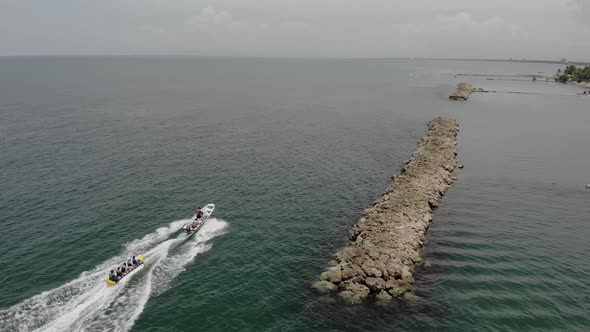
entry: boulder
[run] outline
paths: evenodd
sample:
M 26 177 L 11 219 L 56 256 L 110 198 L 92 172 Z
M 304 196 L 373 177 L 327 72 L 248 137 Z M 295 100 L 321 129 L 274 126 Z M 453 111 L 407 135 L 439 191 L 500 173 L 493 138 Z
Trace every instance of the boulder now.
M 355 276 L 355 270 L 352 268 L 348 266 L 344 266 L 341 272 L 341 279 L 344 280 L 349 279 Z
M 327 280 L 332 283 L 337 283 L 341 281 L 342 279 L 341 271 L 339 266 L 335 266 L 337 267 L 330 268 L 329 272 L 328 270 L 328 275 Z
M 409 284 L 413 284 L 414 282 L 414 278 L 412 274 L 407 266 L 404 266 L 402 270 L 401 279 L 403 281 Z
M 334 284 L 327 281 L 316 281 L 311 287 L 322 293 L 326 293 L 336 291 L 338 287 Z
M 339 295 L 345 302 L 354 304 L 363 302 L 366 299 L 370 292 L 369 288 L 363 285 L 355 283 L 349 283 L 344 286 L 345 290 L 339 293 Z
M 380 278 L 369 277 L 365 279 L 365 283 L 368 288 L 373 292 L 377 292 L 385 288 L 385 281 L 381 278 Z
M 388 273 L 390 278 L 399 279 L 401 279 L 402 273 L 402 267 L 401 262 L 397 264 L 392 262 L 393 263 L 388 264 L 387 267 Z
M 457 88 L 457 91 L 453 93 L 453 94 L 449 96 L 449 99 L 454 100 L 464 100 L 462 101 L 468 100 L 468 99 L 473 92 L 477 91 L 476 89 L 472 87 L 469 83 L 460 83 Z
M 389 294 L 395 297 L 399 297 L 400 296 L 406 292 L 411 289 L 411 285 L 401 280 L 390 280 L 388 281 L 387 281 L 385 286 Z
M 384 303 L 388 303 L 392 298 L 392 296 L 384 290 L 381 290 L 376 296 L 376 300 L 377 302 L 382 304 Z
M 371 266 L 364 265 L 363 264 L 362 269 L 366 274 L 367 276 L 372 277 L 381 277 L 382 275 L 381 271 L 375 267 Z

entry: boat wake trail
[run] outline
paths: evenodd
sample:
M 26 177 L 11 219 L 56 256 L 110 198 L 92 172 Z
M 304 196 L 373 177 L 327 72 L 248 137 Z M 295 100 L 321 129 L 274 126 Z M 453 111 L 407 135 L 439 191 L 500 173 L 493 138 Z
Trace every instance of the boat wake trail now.
M 168 289 L 171 281 L 183 271 L 188 263 L 192 262 L 198 254 L 208 251 L 213 245 L 207 241 L 226 232 L 228 223 L 212 217 L 195 236 L 188 237 L 183 233 L 176 237 L 172 236 L 189 220 L 179 220 L 157 230 L 141 239 L 130 242 L 125 247 L 122 254 L 111 258 L 90 271 L 84 272 L 77 278 L 59 287 L 34 296 L 12 307 L 0 311 L 0 331 L 126 331 L 130 329 L 143 310 L 150 297 L 159 295 Z M 107 287 L 105 283 L 108 272 L 127 258 L 142 252 L 146 254 L 146 261 L 144 269 L 126 283 L 113 287 Z

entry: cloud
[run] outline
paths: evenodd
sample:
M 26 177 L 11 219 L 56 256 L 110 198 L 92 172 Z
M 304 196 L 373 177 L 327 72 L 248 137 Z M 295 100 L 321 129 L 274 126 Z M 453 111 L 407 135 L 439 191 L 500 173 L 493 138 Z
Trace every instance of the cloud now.
M 50 4 L 26 1 L 4 0 L 0 18 L 0 54 L 185 54 L 275 56 L 385 57 L 406 56 L 429 57 L 517 57 L 558 59 L 562 57 L 590 60 L 590 44 L 581 42 L 590 34 L 590 0 L 496 0 L 487 2 L 470 0 L 416 0 L 408 2 L 385 0 L 180 0 L 171 1 L 151 0 L 105 0 L 90 2 L 57 1 Z
M 225 10 L 218 10 L 213 7 L 209 6 L 202 9 L 199 14 L 189 17 L 186 22 L 190 26 L 210 27 L 223 28 L 238 29 L 244 27 L 244 23 L 238 21 L 234 19 L 231 13 Z

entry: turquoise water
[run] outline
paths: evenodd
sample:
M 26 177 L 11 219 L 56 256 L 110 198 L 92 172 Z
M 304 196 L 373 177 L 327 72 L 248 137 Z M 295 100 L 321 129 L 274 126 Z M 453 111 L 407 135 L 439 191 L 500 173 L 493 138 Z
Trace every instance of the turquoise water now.
M 474 95 L 468 103 L 451 103 L 446 98 L 460 78 L 455 73 L 523 74 L 555 71 L 552 65 L 383 60 L 267 60 L 142 57 L 20 57 L 0 59 L 0 269 L 0 330 L 47 330 L 220 331 L 551 330 L 586 331 L 590 325 L 590 288 L 586 281 L 590 268 L 588 236 L 589 194 L 583 187 L 590 179 L 586 166 L 590 163 L 589 100 L 582 97 L 496 94 Z M 386 307 L 371 305 L 347 306 L 316 295 L 309 288 L 337 248 L 345 243 L 348 229 L 388 184 L 424 132 L 426 120 L 438 115 L 454 116 L 461 126 L 459 159 L 466 167 L 436 213 L 424 256 L 433 265 L 418 272 L 415 302 L 396 302 Z M 103 284 L 107 271 L 128 255 L 146 252 L 146 269 L 124 287 L 107 289 Z M 576 88 L 541 82 L 487 80 L 480 78 L 471 81 L 480 88 L 568 94 L 577 92 Z M 197 206 L 212 202 L 218 206 L 212 219 L 197 236 L 187 239 L 176 232 Z

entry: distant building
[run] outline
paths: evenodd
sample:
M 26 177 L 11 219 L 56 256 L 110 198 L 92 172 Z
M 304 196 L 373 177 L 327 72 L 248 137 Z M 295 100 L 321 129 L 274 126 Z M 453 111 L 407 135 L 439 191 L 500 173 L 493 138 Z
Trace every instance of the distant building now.
M 561 63 L 565 63 L 563 64 L 567 63 L 567 59 L 565 58 L 561 58 Z

